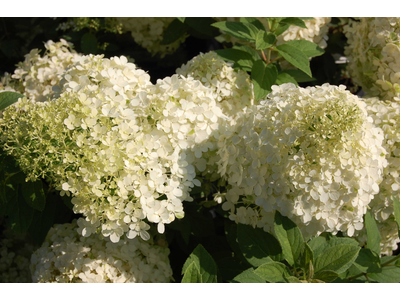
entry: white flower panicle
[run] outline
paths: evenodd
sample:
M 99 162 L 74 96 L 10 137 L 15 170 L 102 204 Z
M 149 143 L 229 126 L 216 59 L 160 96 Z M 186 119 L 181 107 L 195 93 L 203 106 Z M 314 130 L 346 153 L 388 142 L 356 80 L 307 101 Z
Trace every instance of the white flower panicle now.
M 162 283 L 169 282 L 172 277 L 172 270 L 168 259 L 169 249 L 165 246 L 160 246 L 151 241 L 145 242 L 139 238 L 131 239 L 123 238 L 116 243 L 111 243 L 109 239 L 97 234 L 89 237 L 83 237 L 78 234 L 76 220 L 69 224 L 58 224 L 51 228 L 42 246 L 32 254 L 30 267 L 32 275 L 32 281 L 46 283 L 52 282 L 65 283 L 71 282 L 92 283 Z
M 159 54 L 162 58 L 169 54 L 174 53 L 186 38 L 186 36 L 181 37 L 176 41 L 170 44 L 166 45 L 161 44 L 166 29 L 175 18 L 173 17 L 119 17 L 115 18 L 105 18 L 108 19 L 114 19 L 110 22 L 118 23 L 122 28 L 122 32 L 130 32 L 135 42 L 144 48 L 153 55 Z
M 219 103 L 223 111 L 232 121 L 236 118 L 237 114 L 253 104 L 253 91 L 250 77 L 247 72 L 241 70 L 235 71 L 232 67 L 232 63 L 226 62 L 214 52 L 210 52 L 198 55 L 176 70 L 176 73 L 188 77 L 192 77 L 197 80 L 201 81 L 202 84 L 213 91 L 213 96 Z
M 32 101 L 46 101 L 54 98 L 54 94 L 52 87 L 58 84 L 62 77 L 66 69 L 78 59 L 80 55 L 71 49 L 73 45 L 62 39 L 58 42 L 49 41 L 45 43 L 46 50 L 44 55 L 40 57 L 40 51 L 36 49 L 31 50 L 29 54 L 25 55 L 25 60 L 17 65 L 18 67 L 12 76 L 14 80 L 10 82 L 11 87 L 12 87 L 27 97 Z
M 228 187 L 222 208 L 230 212 L 230 218 L 237 223 L 251 224 L 270 232 L 273 227 L 274 213 L 277 209 L 284 215 L 294 220 L 307 237 L 315 236 L 325 231 L 335 233 L 341 231 L 352 237 L 355 232 L 363 228 L 363 216 L 373 196 L 378 193 L 383 174 L 383 169 L 386 165 L 385 150 L 381 145 L 384 137 L 381 129 L 374 127 L 367 115 L 364 105 L 358 98 L 346 91 L 344 86 L 333 86 L 326 84 L 320 86 L 297 89 L 293 83 L 273 87 L 273 91 L 242 118 L 238 125 L 221 136 L 219 143 L 219 173 L 227 179 Z
M 369 205 L 377 223 L 381 236 L 381 254 L 391 255 L 393 251 L 397 249 L 397 245 L 400 241 L 398 234 L 398 229 L 394 217 L 393 196 L 400 198 L 400 105 L 399 103 L 391 101 L 382 101 L 377 98 L 364 99 L 369 116 L 373 118 L 373 123 L 378 127 L 382 129 L 384 133 L 384 139 L 383 146 L 387 152 L 386 157 L 388 164 L 384 171 L 383 180 L 379 186 L 380 192 L 374 197 Z M 357 238 L 361 243 L 366 243 L 366 232 L 364 229 Z
M 192 139 L 186 137 L 193 128 L 196 132 L 192 138 L 198 143 L 207 139 L 207 135 L 215 124 L 200 121 L 200 116 L 193 120 L 193 127 L 186 131 L 187 125 L 180 123 L 175 124 L 174 104 L 183 105 L 185 100 L 189 109 L 191 99 L 200 99 L 188 88 L 192 84 L 197 85 L 203 93 L 208 91 L 199 82 L 187 81 L 186 100 L 174 90 L 162 90 L 162 86 L 166 85 L 167 79 L 160 85 L 161 96 L 155 101 L 148 95 L 152 87 L 149 75 L 142 70 L 138 69 L 123 56 L 105 59 L 101 56 L 82 56 L 66 73 L 60 84 L 60 96 L 56 101 L 41 103 L 30 103 L 25 99 L 18 102 L 15 108 L 7 108 L 1 121 L 2 139 L 8 153 L 15 156 L 22 169 L 27 173 L 30 180 L 40 177 L 47 178 L 63 193 L 72 194 L 75 213 L 83 214 L 86 218 L 79 223 L 83 236 L 87 236 L 99 230 L 113 242 L 117 242 L 124 233 L 129 239 L 140 235 L 144 240 L 149 238 L 147 221 L 157 224 L 159 233 L 164 232 L 166 224 L 184 216 L 182 201 L 191 201 L 190 188 L 201 183 L 195 177 L 195 167 L 189 163 L 190 155 L 185 156 L 183 141 Z M 173 121 L 170 128 L 167 119 L 163 121 L 158 117 L 165 113 Z M 221 113 L 214 109 L 213 115 L 206 115 L 214 121 Z M 178 97 L 168 103 L 161 97 Z M 172 136 L 182 140 L 179 148 Z M 197 107 L 204 110 L 205 106 L 200 103 Z
M 362 87 L 369 97 L 378 97 L 383 100 L 391 100 L 400 101 L 400 18 L 388 17 L 373 17 L 368 18 L 362 18 L 356 21 L 350 21 L 349 25 L 344 27 L 344 31 L 347 38 L 348 45 L 345 49 L 345 55 L 349 61 L 347 69 L 354 83 Z
M 184 77 L 176 74 L 171 77 L 167 77 L 162 80 L 158 80 L 150 94 L 149 98 L 155 108 L 154 118 L 159 121 L 157 123 L 157 128 L 166 134 L 171 144 L 173 149 L 179 153 L 179 160 L 178 165 L 172 167 L 182 175 L 191 189 L 195 185 L 200 186 L 200 181 L 195 178 L 197 174 L 202 172 L 209 173 L 208 165 L 214 163 L 210 160 L 216 149 L 219 130 L 221 126 L 228 118 L 223 112 L 220 104 L 216 99 L 216 95 L 213 90 L 202 85 L 200 81 L 196 80 L 191 77 Z M 185 198 L 192 200 L 188 193 Z M 182 190 L 185 194 L 187 190 Z

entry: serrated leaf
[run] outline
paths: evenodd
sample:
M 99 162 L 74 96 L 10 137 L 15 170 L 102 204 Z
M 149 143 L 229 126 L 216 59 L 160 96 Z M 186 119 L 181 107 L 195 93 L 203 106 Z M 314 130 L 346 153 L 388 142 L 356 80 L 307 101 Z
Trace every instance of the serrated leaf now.
M 293 266 L 297 260 L 300 254 L 304 240 L 300 230 L 295 223 L 288 218 L 281 215 L 279 211 L 276 211 L 275 215 L 274 224 L 274 228 L 275 234 L 282 248 L 283 255 L 289 265 Z
M 394 214 L 395 220 L 397 224 L 398 228 L 398 235 L 400 238 L 400 201 L 398 197 L 393 197 L 393 202 Z
M 291 41 L 286 42 L 286 44 L 294 47 L 301 51 L 308 57 L 314 57 L 322 55 L 325 51 L 316 44 L 310 41 L 306 40 L 293 40 Z
M 159 43 L 162 45 L 167 45 L 172 43 L 176 41 L 180 38 L 185 35 L 188 29 L 188 24 L 187 26 L 184 22 L 177 18 L 171 22 L 165 30 L 164 32 L 162 41 Z
M 317 79 L 309 76 L 302 71 L 297 69 L 287 69 L 289 70 L 284 70 L 280 73 L 282 74 L 284 73 L 288 74 L 295 79 L 298 83 L 315 81 Z
M 237 238 L 239 246 L 244 256 L 249 263 L 253 266 L 257 267 L 266 262 L 270 262 L 272 260 L 280 261 L 282 257 L 282 251 L 279 243 L 274 236 L 266 232 L 259 228 L 253 228 L 249 225 L 237 224 Z
M 253 17 L 241 17 L 240 20 L 240 22 L 245 23 L 249 23 L 255 26 L 257 29 L 265 31 L 265 27 L 264 26 L 257 18 Z
M 257 275 L 261 278 L 271 283 L 282 282 L 286 282 L 286 278 L 291 277 L 290 272 L 287 267 L 283 263 L 277 262 L 268 262 L 270 263 L 265 263 L 258 267 L 254 272 Z
M 329 270 L 333 271 L 337 273 L 341 273 L 347 270 L 353 263 L 357 257 L 360 247 L 352 245 L 346 244 L 340 244 L 333 247 L 328 248 L 321 254 L 315 258 L 315 262 L 314 266 L 315 274 L 321 271 L 325 270 Z
M 327 283 L 330 282 L 334 281 L 335 279 L 339 277 L 339 274 L 333 271 L 329 270 L 324 270 L 317 273 L 313 276 L 313 279 L 317 279 Z
M 259 31 L 257 34 L 256 39 L 256 49 L 259 50 L 263 50 L 270 47 L 275 43 L 276 39 L 276 38 L 275 34 L 268 32 L 263 31 Z
M 359 272 L 368 273 L 376 273 L 381 272 L 382 268 L 381 267 L 380 261 L 380 257 L 374 252 L 367 248 L 362 248 L 359 253 L 358 256 L 353 264 L 361 271 Z
M 95 35 L 91 33 L 85 33 L 82 37 L 80 43 L 81 41 L 81 49 L 84 54 L 96 54 L 98 49 L 97 44 L 97 39 Z
M 257 60 L 259 61 L 254 62 L 253 66 L 251 70 L 251 78 L 253 83 L 254 89 L 255 100 L 257 101 L 263 98 L 272 91 L 271 87 L 275 82 L 277 78 L 278 73 L 275 65 L 271 64 L 266 65 L 262 60 Z
M 191 262 L 189 266 L 186 269 L 183 277 L 181 282 L 184 283 L 203 283 L 201 273 L 200 275 L 200 271 L 195 262 Z
M 46 204 L 46 199 L 45 194 L 43 190 L 43 185 L 41 180 L 37 180 L 34 182 L 30 181 L 26 182 L 22 185 L 22 194 L 25 200 L 29 206 L 36 210 L 43 211 L 44 208 Z
M 25 96 L 21 94 L 16 92 L 6 91 L 0 93 L 0 111 L 4 110 L 6 108 L 14 103 L 16 103 L 18 100 L 19 99 L 24 97 Z
M 233 67 L 241 69 L 246 71 L 250 71 L 252 69 L 253 63 L 253 57 L 247 52 L 242 50 L 236 49 L 221 49 L 219 50 L 215 50 L 215 51 L 220 57 L 226 61 L 230 61 L 234 63 Z
M 238 39 L 254 43 L 257 35 L 258 29 L 253 25 L 249 23 L 236 22 L 228 21 L 224 21 L 222 22 L 218 22 L 211 25 L 215 27 L 216 27 L 230 35 Z
M 312 76 L 308 57 L 300 50 L 296 48 L 285 43 L 285 44 L 278 45 L 276 48 L 280 55 L 291 64 L 307 74 L 307 75 L 311 77 Z
M 189 256 L 189 257 L 183 265 L 182 274 L 185 273 L 190 264 L 194 263 L 199 270 L 201 277 L 201 282 L 208 283 L 217 283 L 217 267 L 215 262 L 212 257 L 200 243 Z
M 305 23 L 301 18 L 295 17 L 287 17 L 289 18 L 284 18 L 278 23 L 282 24 L 293 25 L 303 28 L 307 28 L 306 24 Z
M 292 83 L 298 86 L 298 84 L 296 80 L 293 77 L 286 73 L 283 72 L 278 74 L 275 84 L 280 85 L 286 83 Z
M 325 236 L 320 236 L 315 239 L 309 242 L 309 244 L 313 251 L 314 255 L 314 260 L 319 256 L 324 253 L 330 248 L 334 247 L 338 245 L 351 245 L 355 247 L 359 247 L 359 245 L 357 241 L 351 238 L 347 237 L 339 237 L 331 236 L 333 237 Z
M 234 276 L 233 282 L 246 283 L 265 283 L 266 281 L 260 277 L 255 273 L 253 268 L 249 268 L 241 273 L 235 277 Z
M 246 52 L 251 55 L 251 59 L 253 63 L 258 60 L 260 59 L 260 53 L 258 51 L 251 47 L 247 45 L 242 45 L 238 44 L 238 45 L 233 46 L 233 49 L 237 49 Z
M 290 26 L 289 24 L 281 24 L 283 25 L 279 25 L 275 31 L 276 32 L 274 32 L 276 36 L 278 36 L 285 32 Z
M 400 267 L 398 266 L 387 266 L 389 267 L 384 267 L 382 268 L 382 272 L 378 273 L 374 273 L 368 274 L 368 277 L 380 283 L 400 283 Z
M 364 217 L 364 222 L 367 235 L 367 247 L 379 255 L 380 257 L 381 249 L 380 245 L 381 237 L 377 224 L 371 211 L 369 210 L 368 209 Z

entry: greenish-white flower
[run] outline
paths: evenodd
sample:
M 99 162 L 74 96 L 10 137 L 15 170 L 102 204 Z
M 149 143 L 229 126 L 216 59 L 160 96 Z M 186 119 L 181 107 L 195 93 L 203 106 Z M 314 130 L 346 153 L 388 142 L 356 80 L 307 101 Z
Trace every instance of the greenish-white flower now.
M 347 69 L 354 83 L 362 87 L 369 97 L 378 97 L 383 100 L 391 100 L 400 101 L 400 18 L 388 17 L 372 17 L 368 18 L 361 18 L 358 20 L 351 20 L 349 24 L 343 28 L 347 39 L 348 45 L 345 49 L 345 54 L 349 62 Z
M 350 237 L 363 228 L 363 216 L 366 212 L 367 206 L 378 192 L 383 175 L 383 169 L 387 163 L 385 156 L 386 152 L 382 146 L 383 132 L 372 124 L 362 102 L 342 86 L 325 85 L 298 89 L 294 84 L 284 84 L 280 86 L 273 86 L 273 92 L 239 119 L 236 125 L 219 138 L 219 172 L 226 180 L 228 184 L 222 208 L 230 212 L 230 218 L 238 223 L 250 224 L 271 232 L 273 227 L 274 213 L 277 210 L 296 221 L 306 237 L 316 236 L 322 232 L 331 232 L 335 234 L 339 231 L 346 232 Z

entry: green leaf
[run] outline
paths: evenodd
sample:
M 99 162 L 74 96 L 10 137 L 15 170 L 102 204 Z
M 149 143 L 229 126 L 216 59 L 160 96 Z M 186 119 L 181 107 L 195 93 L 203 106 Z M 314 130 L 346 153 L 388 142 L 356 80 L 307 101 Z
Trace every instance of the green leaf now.
M 233 282 L 246 283 L 265 283 L 265 280 L 260 277 L 255 273 L 253 268 L 249 268 L 233 278 Z
M 266 262 L 270 262 L 272 260 L 280 261 L 282 257 L 282 251 L 279 243 L 274 236 L 266 232 L 259 228 L 254 228 L 249 225 L 237 224 L 237 237 L 238 243 L 244 256 L 251 265 L 256 267 Z
M 307 28 L 304 21 L 300 18 L 296 17 L 288 17 L 283 19 L 278 23 L 288 25 L 294 25 L 303 28 Z
M 184 275 L 181 282 L 184 283 L 203 283 L 202 279 L 203 279 L 200 273 L 200 271 L 195 262 L 191 262 L 189 266 L 187 267 Z
M 257 34 L 256 39 L 256 49 L 259 50 L 263 50 L 270 47 L 275 43 L 276 39 L 276 38 L 275 34 L 263 31 L 259 31 Z
M 7 107 L 18 101 L 18 99 L 23 98 L 24 96 L 24 95 L 14 92 L 6 91 L 0 93 L 0 111 L 4 110 Z
M 280 85 L 286 83 L 292 83 L 298 86 L 298 84 L 296 80 L 290 75 L 284 72 L 278 74 L 275 84 Z
M 309 60 L 307 56 L 300 50 L 296 48 L 285 43 L 277 46 L 277 50 L 281 56 L 294 66 L 304 72 L 311 77 L 312 75 L 311 73 Z
M 298 83 L 315 81 L 317 79 L 312 77 L 311 77 L 306 74 L 302 71 L 297 69 L 289 69 L 281 72 L 281 74 L 284 73 L 288 74 L 295 79 Z
M 398 197 L 393 197 L 393 202 L 394 214 L 395 220 L 397 224 L 398 228 L 398 235 L 400 238 L 400 202 Z
M 95 35 L 91 33 L 86 33 L 82 36 L 81 41 L 81 49 L 84 54 L 96 54 L 98 50 L 97 43 L 97 39 Z
M 38 245 L 42 244 L 47 234 L 50 229 L 54 224 L 54 219 L 56 215 L 56 201 L 52 201 L 55 199 L 49 199 L 46 201 L 44 210 L 42 211 L 35 210 L 34 213 L 31 225 L 29 226 L 28 231 L 29 237 L 33 238 L 33 239 Z
M 253 84 L 254 88 L 255 100 L 257 101 L 263 98 L 272 91 L 271 87 L 275 82 L 277 78 L 277 70 L 275 65 L 271 64 L 266 65 L 262 60 L 257 60 L 259 61 L 254 62 L 253 66 L 251 70 L 251 77 Z
M 300 254 L 304 240 L 300 230 L 295 223 L 286 217 L 281 215 L 279 211 L 276 211 L 275 216 L 274 222 L 274 226 L 275 234 L 282 248 L 284 258 L 285 258 L 289 265 L 293 266 L 297 260 Z
M 253 25 L 258 29 L 264 31 L 265 31 L 265 27 L 264 26 L 257 18 L 253 17 L 241 17 L 240 20 L 240 22 L 245 23 L 249 23 Z
M 314 57 L 322 55 L 325 51 L 316 44 L 310 41 L 304 40 L 293 40 L 285 43 L 287 45 L 289 45 L 296 48 L 301 51 L 308 57 Z
M 24 234 L 28 229 L 33 219 L 34 210 L 29 206 L 23 198 L 20 184 L 16 184 L 13 189 L 8 186 L 6 187 L 6 191 L 8 195 L 9 199 L 5 207 L 1 207 L 6 216 L 8 216 L 7 221 L 8 225 L 15 233 L 20 234 Z
M 314 263 L 314 256 L 313 252 L 311 248 L 307 243 L 308 242 L 304 242 L 302 247 L 301 250 L 300 254 L 298 258 L 298 263 L 301 268 L 303 268 L 303 270 L 307 272 L 309 270 L 310 262 L 313 263 Z
M 25 200 L 33 209 L 41 211 L 45 208 L 46 203 L 46 199 L 45 194 L 43 190 L 43 184 L 41 180 L 37 180 L 34 182 L 30 181 L 26 182 L 22 185 L 22 194 Z
M 253 64 L 253 57 L 247 52 L 242 50 L 236 49 L 218 49 L 220 50 L 215 50 L 215 51 L 220 57 L 226 61 L 230 61 L 234 63 L 233 67 L 241 69 L 247 71 L 251 71 Z
M 331 237 L 327 237 L 319 236 L 319 237 L 315 239 L 314 243 L 313 240 L 309 242 L 309 244 L 313 251 L 314 255 L 314 260 L 318 257 L 324 253 L 330 248 L 340 245 L 350 245 L 355 247 L 359 247 L 359 245 L 357 241 L 351 238 L 347 237 L 337 237 L 333 236 Z M 325 241 L 321 243 L 324 239 Z M 323 239 L 318 239 L 321 238 Z
M 249 23 L 236 22 L 228 21 L 224 21 L 222 22 L 218 22 L 211 25 L 220 29 L 230 35 L 238 39 L 254 43 L 257 35 L 258 31 L 257 27 Z
M 172 43 L 176 41 L 187 33 L 188 27 L 188 25 L 187 25 L 177 18 L 171 22 L 165 30 L 164 32 L 162 41 L 159 43 L 162 45 L 167 45 Z
M 387 266 L 389 267 L 384 267 L 382 268 L 382 272 L 378 273 L 374 273 L 368 274 L 368 277 L 380 283 L 399 283 L 400 281 L 400 267 L 398 266 Z
M 194 263 L 199 270 L 201 277 L 201 282 L 208 283 L 217 283 L 217 268 L 216 264 L 214 260 L 211 256 L 201 244 L 199 244 L 190 255 L 184 264 L 182 271 L 182 274 L 185 273 L 190 264 Z
M 381 249 L 380 245 L 381 237 L 377 224 L 371 211 L 369 210 L 368 209 L 364 217 L 364 219 L 365 227 L 367 235 L 367 247 L 379 255 L 380 257 Z
M 341 273 L 345 271 L 350 267 L 357 257 L 360 247 L 348 244 L 340 244 L 329 248 L 324 252 L 317 257 L 315 259 L 314 269 L 316 274 L 321 271 L 325 270 L 329 270 L 333 271 L 337 273 Z
M 313 276 L 313 279 L 317 279 L 322 281 L 325 282 L 331 282 L 335 280 L 335 279 L 339 277 L 339 274 L 333 271 L 329 270 L 324 270 L 319 272 Z
M 185 21 L 185 17 L 177 17 L 178 20 L 183 23 Z
M 291 277 L 290 272 L 287 267 L 283 263 L 277 262 L 270 262 L 262 264 L 253 272 L 261 278 L 271 283 L 282 282 L 286 282 L 286 278 Z
M 194 37 L 202 39 L 207 39 L 213 38 L 219 35 L 220 35 L 220 31 L 216 28 L 212 26 L 215 22 L 214 18 L 208 17 L 188 17 L 186 18 L 185 19 L 185 24 L 189 26 L 189 31 L 190 35 L 194 36 Z
M 276 36 L 278 36 L 285 32 L 290 26 L 289 24 L 282 24 L 278 26 L 274 33 L 275 33 Z
M 258 60 L 260 59 L 260 53 L 258 51 L 251 47 L 247 45 L 242 45 L 238 44 L 234 46 L 233 45 L 233 49 L 237 49 L 246 52 L 251 55 L 251 59 L 253 63 Z
M 359 272 L 368 273 L 378 273 L 382 270 L 380 262 L 380 257 L 374 252 L 370 250 L 372 249 L 362 248 L 359 253 L 358 256 L 353 264 L 361 271 Z

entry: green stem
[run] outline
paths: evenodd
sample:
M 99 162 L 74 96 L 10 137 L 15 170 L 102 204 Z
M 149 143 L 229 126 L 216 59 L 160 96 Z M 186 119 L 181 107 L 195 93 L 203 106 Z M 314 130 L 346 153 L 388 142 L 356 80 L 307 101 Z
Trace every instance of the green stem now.
M 267 50 L 266 61 L 267 66 L 270 62 L 271 50 L 269 47 Z
M 263 50 L 261 50 L 261 53 L 264 61 L 267 63 L 267 59 Z

